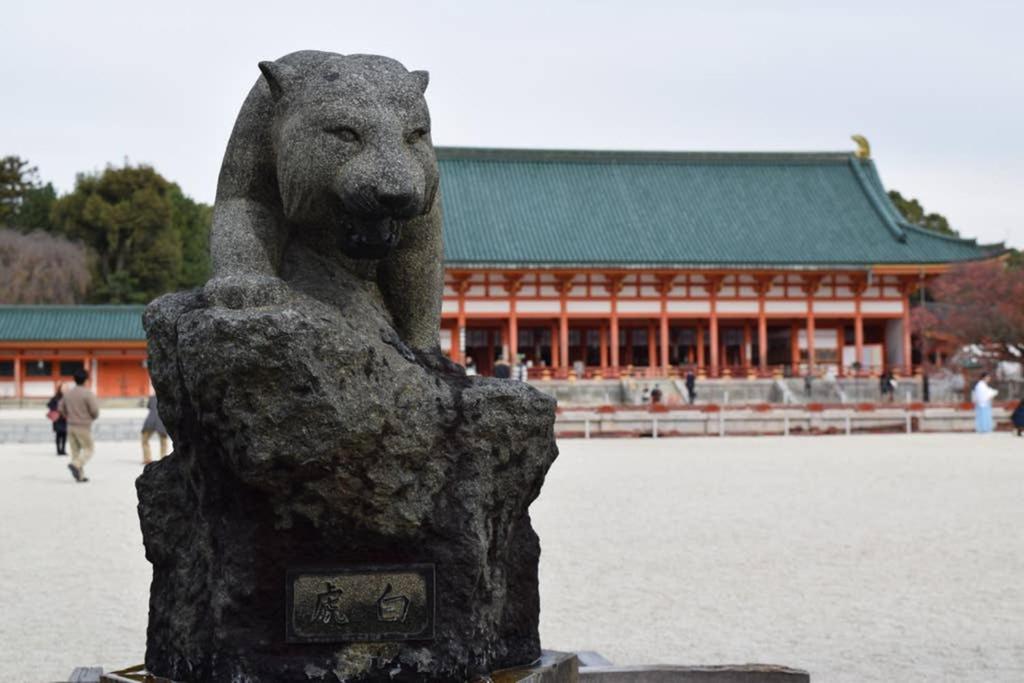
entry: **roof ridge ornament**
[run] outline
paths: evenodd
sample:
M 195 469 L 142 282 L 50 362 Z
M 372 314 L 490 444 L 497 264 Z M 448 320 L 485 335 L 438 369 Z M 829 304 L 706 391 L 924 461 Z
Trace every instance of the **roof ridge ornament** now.
M 865 136 L 858 134 L 852 134 L 851 139 L 857 144 L 858 148 L 854 153 L 857 158 L 862 159 L 870 159 L 870 146 L 869 142 Z

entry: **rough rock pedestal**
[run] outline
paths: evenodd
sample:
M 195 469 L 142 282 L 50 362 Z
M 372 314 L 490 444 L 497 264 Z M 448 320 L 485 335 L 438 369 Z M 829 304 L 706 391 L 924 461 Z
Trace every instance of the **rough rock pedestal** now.
M 214 276 L 202 290 L 162 297 L 148 307 L 144 319 L 149 345 L 150 372 L 176 452 L 145 469 L 137 484 L 146 554 L 153 566 L 146 659 L 148 673 L 178 681 L 464 681 L 499 668 L 527 664 L 539 656 L 537 571 L 539 544 L 527 513 L 557 452 L 553 438 L 554 402 L 524 383 L 468 377 L 437 349 L 443 279 L 439 181 L 424 93 L 429 78 L 386 57 L 302 51 L 259 65 L 261 73 L 241 109 L 221 169 L 211 237 Z
M 464 680 L 499 668 L 527 663 L 539 656 L 537 576 L 539 545 L 527 512 L 556 453 L 553 437 L 554 402 L 524 383 L 469 377 L 439 357 L 414 353 L 399 340 L 371 283 L 341 271 L 347 280 L 327 302 L 304 293 L 298 281 L 280 305 L 236 310 L 209 306 L 199 292 L 168 295 L 151 304 L 145 316 L 153 379 L 175 448 L 174 455 L 148 466 L 137 484 L 147 557 L 153 565 L 146 664 L 148 671 L 180 681 Z M 289 643 L 285 637 L 285 581 L 290 567 L 405 565 L 434 564 L 436 609 L 433 640 L 371 643 Z

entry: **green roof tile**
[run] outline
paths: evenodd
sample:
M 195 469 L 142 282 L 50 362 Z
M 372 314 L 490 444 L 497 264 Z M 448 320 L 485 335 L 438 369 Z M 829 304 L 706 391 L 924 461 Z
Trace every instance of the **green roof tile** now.
M 133 305 L 87 306 L 19 306 L 0 306 L 0 341 L 133 341 L 146 340 L 142 324 L 142 313 L 145 307 Z
M 886 195 L 873 162 L 845 153 L 698 153 L 565 151 L 438 148 L 443 194 L 446 261 L 447 265 L 546 266 L 604 265 L 637 266 L 827 267 L 938 263 L 987 258 L 1002 250 L 998 247 L 981 247 L 971 240 L 951 239 L 906 225 Z

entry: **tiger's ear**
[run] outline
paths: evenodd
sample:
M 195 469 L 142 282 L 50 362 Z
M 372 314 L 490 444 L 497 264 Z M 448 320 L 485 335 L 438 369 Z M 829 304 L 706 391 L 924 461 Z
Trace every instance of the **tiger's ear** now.
M 261 61 L 258 66 L 269 86 L 272 97 L 276 101 L 280 100 L 294 85 L 299 78 L 299 74 L 294 68 L 282 63 L 271 61 Z
M 423 70 L 411 71 L 410 74 L 418 84 L 421 93 L 424 93 L 429 83 L 429 72 Z

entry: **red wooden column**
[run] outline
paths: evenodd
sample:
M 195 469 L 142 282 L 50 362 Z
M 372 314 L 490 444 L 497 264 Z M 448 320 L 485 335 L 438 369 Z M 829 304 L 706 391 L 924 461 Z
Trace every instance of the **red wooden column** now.
M 815 341 L 814 294 L 818 289 L 823 276 L 819 274 L 808 274 L 803 276 L 801 288 L 807 296 L 806 302 L 807 306 L 806 330 L 807 338 L 808 364 L 808 375 L 814 375 L 816 362 L 815 355 Z
M 719 336 L 717 310 L 717 295 L 721 289 L 723 282 L 723 276 L 719 275 L 708 275 L 705 287 L 710 296 L 710 318 L 709 322 L 711 359 L 710 360 L 710 376 L 717 377 L 719 373 Z
M 667 308 L 667 297 L 673 285 L 674 275 L 664 275 L 659 278 L 659 286 L 661 298 L 660 307 L 660 342 L 659 346 L 660 350 L 660 364 L 663 370 L 667 375 L 670 365 L 669 340 L 669 322 Z
M 791 324 L 791 361 L 793 373 L 798 373 L 800 362 L 799 345 L 798 336 L 799 328 L 798 324 L 795 322 Z
M 452 358 L 454 362 L 461 364 L 465 363 L 464 352 L 462 341 L 465 334 L 466 322 L 465 299 L 465 294 L 469 286 L 469 273 L 454 274 L 455 280 L 455 288 L 458 295 L 458 308 L 456 328 L 454 331 L 454 337 L 452 341 Z
M 16 398 L 21 399 L 24 397 L 23 384 L 24 380 L 22 352 L 18 350 L 15 354 L 14 363 L 14 375 L 16 387 Z
M 861 304 L 859 294 L 856 300 L 854 328 L 855 344 L 855 357 L 860 369 L 856 370 L 857 374 L 863 374 L 864 354 L 863 350 L 864 344 L 864 336 L 863 319 L 861 311 Z
M 609 293 L 611 301 L 610 324 L 609 340 L 610 344 L 611 365 L 614 369 L 620 367 L 619 348 L 619 322 L 617 308 L 617 295 L 621 290 L 623 283 L 624 276 L 620 275 L 606 275 L 605 288 Z
M 859 364 L 861 370 L 855 370 L 855 375 L 862 375 L 864 372 L 864 356 L 863 352 L 864 340 L 864 336 L 863 319 L 861 305 L 863 292 L 866 288 L 867 284 L 866 278 L 861 277 L 854 280 L 852 289 L 855 296 L 855 309 L 854 326 L 855 348 L 855 362 Z
M 510 309 L 508 329 L 509 327 L 509 357 L 505 359 L 514 366 L 517 362 L 518 358 L 518 324 L 516 308 L 517 294 L 520 290 L 522 286 L 522 274 L 510 274 L 505 276 L 504 285 L 505 292 L 508 292 Z
M 550 327 L 551 342 L 550 346 L 551 350 L 551 367 L 553 371 L 561 366 L 561 360 L 559 356 L 560 344 L 558 330 L 559 332 L 559 327 L 558 323 L 552 323 Z
M 767 337 L 767 324 L 765 307 L 765 297 L 771 286 L 773 276 L 768 275 L 758 277 L 755 287 L 758 297 L 758 340 L 759 354 L 758 363 L 761 374 L 767 374 L 767 358 L 768 354 L 767 349 L 768 344 Z
M 510 303 L 511 310 L 508 325 L 508 330 L 509 338 L 508 342 L 509 354 L 507 361 L 514 365 L 516 364 L 518 357 L 518 328 L 515 310 L 515 302 L 514 298 Z
M 808 312 L 806 322 L 807 348 L 808 356 L 808 374 L 813 376 L 815 364 L 815 347 L 814 343 L 815 327 L 815 321 L 813 313 L 813 303 L 809 299 L 808 304 Z
M 569 355 L 569 330 L 567 313 L 563 310 L 562 314 L 559 321 L 559 331 L 560 355 L 561 365 L 566 368 L 571 368 L 572 364 Z
M 716 308 L 716 302 L 712 298 L 711 305 L 711 314 L 709 322 L 711 359 L 710 360 L 710 373 L 712 377 L 717 377 L 719 373 L 719 347 L 718 322 Z
M 569 369 L 572 365 L 569 355 L 569 332 L 567 306 L 567 299 L 568 293 L 572 286 L 573 274 L 565 274 L 557 276 L 560 295 L 560 307 L 559 330 L 560 354 L 562 366 Z

